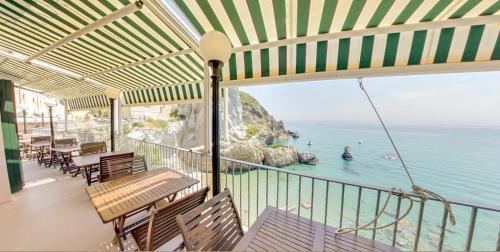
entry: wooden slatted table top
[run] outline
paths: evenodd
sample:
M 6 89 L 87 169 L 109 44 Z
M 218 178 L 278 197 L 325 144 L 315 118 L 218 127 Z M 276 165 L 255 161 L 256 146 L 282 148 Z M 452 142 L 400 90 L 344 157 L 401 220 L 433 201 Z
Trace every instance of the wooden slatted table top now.
M 37 148 L 42 147 L 46 147 L 51 145 L 51 142 L 49 141 L 45 141 L 41 142 L 36 142 L 29 144 L 33 147 Z
M 104 223 L 112 221 L 134 211 L 153 204 L 157 201 L 167 197 L 198 183 L 199 180 L 169 169 L 162 168 L 134 174 L 92 186 L 87 187 L 86 190 L 97 212 Z
M 117 151 L 113 152 L 106 152 L 88 155 L 79 156 L 75 157 L 72 158 L 73 162 L 73 164 L 77 167 L 82 167 L 95 165 L 99 164 L 100 160 L 100 157 L 108 156 L 113 155 L 126 153 L 130 153 L 129 152 Z
M 63 153 L 69 153 L 73 152 L 78 151 L 80 150 L 80 146 L 76 145 L 75 146 L 71 146 L 57 147 L 51 148 L 51 152 L 52 151 Z
M 362 237 L 351 234 L 335 234 L 334 228 L 299 216 L 291 213 L 287 213 L 274 207 L 267 207 L 233 250 L 236 251 L 400 251 L 396 248 Z

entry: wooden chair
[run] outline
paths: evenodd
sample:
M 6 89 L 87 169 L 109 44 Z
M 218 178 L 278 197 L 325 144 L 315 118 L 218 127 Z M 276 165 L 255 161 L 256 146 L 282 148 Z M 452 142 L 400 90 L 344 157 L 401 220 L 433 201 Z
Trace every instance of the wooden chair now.
M 101 142 L 97 142 L 87 143 L 81 144 L 80 149 L 80 155 L 89 155 L 94 154 L 107 152 L 106 142 L 102 141 Z
M 157 249 L 167 242 L 179 235 L 182 232 L 176 222 L 176 216 L 187 212 L 202 204 L 207 196 L 210 187 L 206 187 L 177 200 L 172 202 L 158 209 L 153 210 L 150 217 L 149 222 L 136 227 L 131 232 L 131 233 L 140 251 L 152 251 Z
M 113 179 L 110 176 L 108 165 L 108 161 L 118 160 L 123 159 L 129 158 L 133 158 L 134 154 L 133 152 L 128 152 L 130 153 L 124 153 L 111 155 L 105 156 L 101 156 L 100 159 L 99 166 L 100 164 L 99 171 L 99 175 L 98 179 L 100 183 L 108 181 Z
M 115 179 L 135 173 L 147 171 L 147 165 L 145 161 L 144 156 L 136 156 L 129 158 L 130 157 L 119 159 L 107 160 L 107 165 L 109 172 L 109 180 Z
M 50 162 L 51 158 L 51 154 L 49 150 L 49 148 L 43 147 L 36 147 L 30 146 L 30 151 L 32 154 L 31 158 L 36 157 L 40 166 L 42 162 L 47 167 Z M 51 142 L 53 137 L 49 136 L 34 136 L 32 137 L 31 138 L 31 144 L 42 142 Z
M 239 216 L 235 207 L 230 191 L 226 188 L 223 192 L 213 197 L 201 205 L 184 214 L 177 216 L 177 221 L 181 230 L 185 246 L 188 251 L 228 251 L 233 249 L 244 234 Z
M 68 138 L 64 139 L 55 139 L 54 141 L 55 147 L 67 147 L 74 146 L 78 145 L 76 138 Z

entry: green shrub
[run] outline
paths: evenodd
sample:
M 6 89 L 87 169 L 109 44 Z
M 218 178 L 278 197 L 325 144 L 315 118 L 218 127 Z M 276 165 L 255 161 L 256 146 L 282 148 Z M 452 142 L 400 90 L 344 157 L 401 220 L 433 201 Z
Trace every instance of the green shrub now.
M 143 128 L 144 126 L 144 124 L 140 122 L 134 122 L 133 124 L 132 122 L 132 127 L 139 128 Z
M 172 118 L 176 118 L 177 116 L 178 110 L 177 109 L 173 109 L 169 114 L 170 117 Z
M 248 137 L 252 137 L 256 135 L 258 134 L 256 133 L 259 133 L 262 128 L 262 126 L 258 125 L 249 125 L 251 126 L 247 126 L 246 130 L 246 134 Z
M 168 123 L 167 121 L 160 119 L 155 119 L 149 118 L 145 121 L 149 123 L 154 127 L 156 128 L 160 128 L 162 129 L 166 127 Z
M 280 143 L 274 143 L 270 145 L 268 145 L 269 148 L 273 148 L 273 149 L 282 147 L 286 147 L 286 146 Z
M 260 106 L 259 102 L 253 97 L 250 95 L 242 91 L 240 91 L 239 94 L 240 94 L 240 98 L 242 105 L 259 106 Z

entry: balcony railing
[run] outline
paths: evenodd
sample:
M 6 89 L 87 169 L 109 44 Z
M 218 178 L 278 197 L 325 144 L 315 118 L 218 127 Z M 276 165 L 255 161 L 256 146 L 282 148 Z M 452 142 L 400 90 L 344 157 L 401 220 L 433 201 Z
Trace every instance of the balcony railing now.
M 222 157 L 221 164 L 221 186 L 230 188 L 232 192 L 244 226 L 249 228 L 268 204 L 295 214 L 336 227 L 357 227 L 372 220 L 379 212 L 390 190 L 385 188 L 297 172 Z M 500 207 L 460 201 L 450 201 L 457 223 L 454 227 L 448 221 L 448 213 L 441 203 L 433 198 L 423 201 L 412 193 L 407 193 L 416 203 L 406 218 L 390 227 L 374 231 L 359 231 L 355 233 L 406 250 L 500 250 Z M 137 139 L 123 137 L 118 139 L 117 147 L 122 150 L 130 150 L 145 156 L 150 168 L 169 167 L 197 178 L 201 181 L 193 190 L 206 186 L 211 186 L 211 171 L 210 158 L 201 152 L 142 141 Z M 394 193 L 386 210 L 377 221 L 373 223 L 374 227 L 388 223 L 398 218 L 408 208 L 408 203 L 403 200 L 400 193 Z

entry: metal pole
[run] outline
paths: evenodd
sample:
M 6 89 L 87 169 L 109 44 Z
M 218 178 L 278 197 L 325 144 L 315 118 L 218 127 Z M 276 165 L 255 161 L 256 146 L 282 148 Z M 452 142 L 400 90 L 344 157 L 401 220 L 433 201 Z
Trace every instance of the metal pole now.
M 46 127 L 44 125 L 44 113 L 41 113 L 42 127 L 42 128 Z
M 26 110 L 21 111 L 23 112 L 23 133 L 26 134 L 27 134 L 27 127 Z
M 220 191 L 219 187 L 220 183 L 220 129 L 219 125 L 220 121 L 219 94 L 219 73 L 222 62 L 213 60 L 208 62 L 210 67 L 212 68 L 212 73 L 211 77 L 212 83 L 212 132 L 212 176 L 213 196 L 217 195 Z
M 55 147 L 54 136 L 53 120 L 52 107 L 53 106 L 49 106 L 48 108 L 49 112 L 49 116 L 50 130 L 51 138 L 52 138 L 51 142 L 51 146 L 54 147 Z
M 115 151 L 115 129 L 115 118 L 114 114 L 115 110 L 114 106 L 115 102 L 115 99 L 110 99 L 110 131 L 111 147 L 111 151 Z
M 64 130 L 67 134 L 68 128 L 68 108 L 67 101 L 64 101 Z

